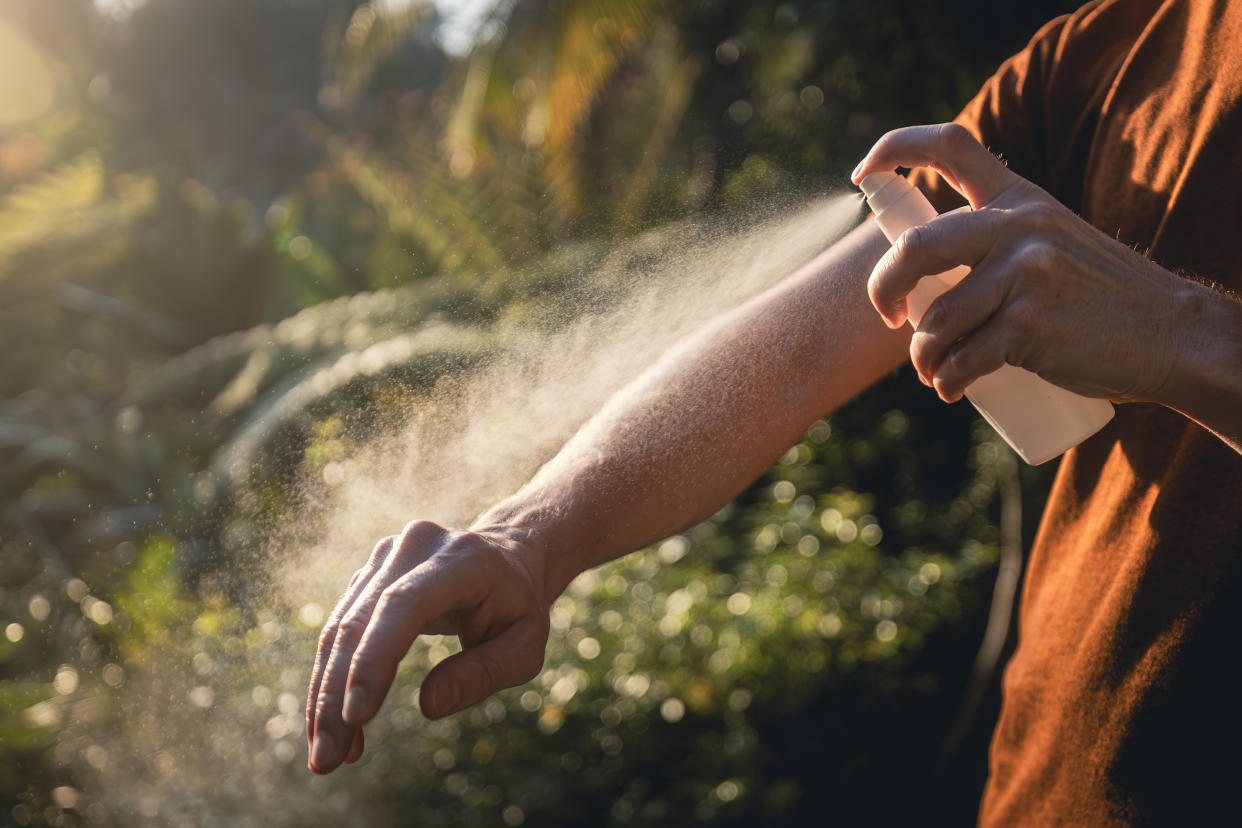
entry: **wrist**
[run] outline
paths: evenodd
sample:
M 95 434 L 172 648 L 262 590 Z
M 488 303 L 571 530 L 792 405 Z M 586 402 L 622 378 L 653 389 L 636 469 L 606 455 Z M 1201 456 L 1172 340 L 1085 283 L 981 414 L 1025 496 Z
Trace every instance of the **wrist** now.
M 564 532 L 552 509 L 518 502 L 504 501 L 481 515 L 470 528 L 470 531 L 500 539 L 508 546 L 531 575 L 549 607 L 571 582 L 587 566 L 572 554 L 575 549 L 580 550 L 582 546 L 563 540 Z

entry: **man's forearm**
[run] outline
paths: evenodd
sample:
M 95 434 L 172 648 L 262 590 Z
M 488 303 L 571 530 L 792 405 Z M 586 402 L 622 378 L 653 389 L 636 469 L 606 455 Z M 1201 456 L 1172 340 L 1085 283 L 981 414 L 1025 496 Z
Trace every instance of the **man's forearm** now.
M 399 534 L 382 540 L 350 583 L 322 631 L 308 689 L 307 718 L 310 769 L 323 774 L 363 754 L 362 728 L 375 717 L 395 678 L 398 664 L 419 634 L 447 632 L 458 635 L 464 648 L 435 666 L 419 688 L 423 713 L 436 719 L 477 703 L 496 691 L 528 681 L 542 668 L 549 627 L 549 604 L 579 571 L 659 539 L 712 513 L 742 489 L 816 418 L 838 405 L 904 360 L 909 336 L 886 329 L 869 305 L 864 284 L 886 244 L 874 225 L 859 229 L 799 273 L 688 339 L 617 396 L 518 493 L 479 518 L 472 531 L 453 531 L 427 521 L 413 521 Z
M 860 227 L 793 276 L 689 338 L 609 402 L 524 488 L 480 517 L 473 528 L 504 531 L 540 551 L 549 601 L 583 570 L 663 538 L 714 513 L 749 484 L 816 419 L 844 402 L 904 361 L 909 332 L 887 330 L 868 301 L 865 286 L 870 270 L 888 244 L 871 224 Z

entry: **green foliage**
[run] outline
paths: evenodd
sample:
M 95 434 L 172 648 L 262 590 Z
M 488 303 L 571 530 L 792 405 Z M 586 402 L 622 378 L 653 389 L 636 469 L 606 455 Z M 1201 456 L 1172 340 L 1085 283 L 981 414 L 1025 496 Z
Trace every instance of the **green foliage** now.
M 936 794 L 968 820 L 975 791 L 967 782 L 940 793 L 916 785 L 955 710 L 997 552 L 997 446 L 964 410 L 941 407 L 901 376 L 816 427 L 735 503 L 695 529 L 585 576 L 555 605 L 547 668 L 535 681 L 446 722 L 423 721 L 410 688 L 454 644 L 431 637 L 415 646 L 360 766 L 332 779 L 308 779 L 302 767 L 301 698 L 322 606 L 282 606 L 259 594 L 263 545 L 328 466 L 357 450 L 353 438 L 420 401 L 443 377 L 509 352 L 513 330 L 564 326 L 571 306 L 603 310 L 650 273 L 650 257 L 690 237 L 680 216 L 828 189 L 885 127 L 950 117 L 996 62 L 1062 3 L 993 11 L 991 4 L 812 3 L 514 2 L 471 54 L 454 59 L 435 44 L 436 12 L 420 3 L 395 16 L 358 0 L 145 3 L 124 20 L 104 20 L 86 0 L 20 0 L 0 5 L 0 24 L 25 61 L 33 90 L 0 119 L 0 345 L 8 356 L 0 382 L 0 798 L 16 824 L 320 824 L 420 814 L 420 824 L 800 824 L 826 813 L 861 822 L 899 786 L 911 802 Z M 1045 470 L 1028 479 L 1028 506 L 1038 506 Z
M 857 812 L 859 788 L 880 793 L 889 782 L 874 779 L 875 759 L 836 753 L 829 778 L 817 753 L 836 738 L 851 743 L 883 733 L 926 727 L 942 684 L 941 665 L 918 660 L 931 643 L 954 634 L 981 607 L 973 587 L 995 562 L 995 547 L 972 539 L 950 545 L 894 546 L 873 498 L 844 489 L 823 490 L 811 481 L 834 474 L 853 436 L 822 421 L 737 503 L 684 534 L 580 577 L 554 605 L 547 667 L 537 679 L 459 716 L 432 723 L 417 713 L 417 682 L 431 665 L 455 651 L 455 641 L 424 636 L 406 659 L 381 718 L 368 728 L 368 753 L 360 765 L 330 779 L 305 778 L 301 723 L 304 666 L 291 654 L 311 651 L 323 607 L 278 607 L 250 616 L 225 597 L 201 591 L 193 604 L 180 588 L 169 537 L 155 538 L 141 550 L 116 601 L 117 645 L 126 665 L 123 694 L 82 670 L 80 684 L 59 695 L 65 727 L 53 733 L 30 725 L 23 738 L 109 754 L 106 779 L 130 779 L 123 793 L 90 784 L 99 768 L 78 766 L 81 808 L 104 802 L 114 820 L 250 819 L 273 825 L 325 824 L 338 819 L 384 821 L 417 806 L 429 825 L 502 825 L 518 810 L 533 824 L 663 824 L 689 821 L 778 823 L 829 803 L 844 819 Z M 979 476 L 965 480 L 976 498 L 994 477 L 995 443 L 978 442 Z M 325 420 L 307 450 L 311 463 L 342 435 L 340 424 Z M 917 751 L 904 758 L 877 753 L 892 771 L 930 759 Z M 82 709 L 80 699 L 101 692 L 103 708 Z M 37 711 L 45 699 L 31 694 L 20 709 Z M 792 726 L 801 732 L 773 744 L 769 738 Z
M 147 666 L 167 653 L 178 622 L 184 620 L 193 610 L 182 594 L 182 584 L 176 557 L 176 543 L 171 537 L 157 533 L 149 536 L 138 553 L 137 560 L 127 574 L 124 588 L 117 594 L 116 607 L 123 615 L 127 629 L 121 641 L 123 656 L 134 666 Z

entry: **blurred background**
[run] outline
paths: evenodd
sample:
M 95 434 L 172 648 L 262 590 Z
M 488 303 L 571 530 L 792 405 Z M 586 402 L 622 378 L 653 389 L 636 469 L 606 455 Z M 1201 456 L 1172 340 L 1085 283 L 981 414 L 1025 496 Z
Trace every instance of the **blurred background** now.
M 819 424 L 736 502 L 699 527 L 582 578 L 556 606 L 545 674 L 447 722 L 423 722 L 410 694 L 390 700 L 359 765 L 328 780 L 307 773 L 301 710 L 323 599 L 263 594 L 266 543 L 308 498 L 306 480 L 338 486 L 359 439 L 451 369 L 493 349 L 492 326 L 557 305 L 598 262 L 640 258 L 676 240 L 678 222 L 804 201 L 848 188 L 848 170 L 887 128 L 951 119 L 1001 61 L 1071 3 L 904 0 L 692 0 L 0 0 L 0 730 L 0 824 L 240 824 L 601 825 L 971 822 L 986 770 L 986 743 L 996 709 L 995 666 L 974 670 L 1001 561 L 1011 575 L 1038 516 L 1051 470 L 1021 467 L 966 405 L 942 406 L 904 370 Z M 410 348 L 374 349 L 433 323 L 471 331 L 447 357 Z M 453 643 L 426 640 L 405 665 L 408 686 Z M 219 736 L 245 730 L 244 749 Z M 333 365 L 333 382 L 306 382 Z

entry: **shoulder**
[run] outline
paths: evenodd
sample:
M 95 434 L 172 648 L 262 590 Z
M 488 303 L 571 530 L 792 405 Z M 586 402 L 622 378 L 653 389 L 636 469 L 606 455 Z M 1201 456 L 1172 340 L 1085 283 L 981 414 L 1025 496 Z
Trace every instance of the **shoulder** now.
M 1073 12 L 1051 20 L 1038 30 L 1026 47 L 1003 62 L 955 118 L 1020 175 L 1036 183 L 1067 204 L 1078 189 L 1072 182 L 1088 149 L 1108 95 L 1135 48 L 1167 6 L 1181 5 L 1180 0 L 1093 0 Z M 945 187 L 931 175 L 920 174 L 919 182 L 942 207 L 953 199 L 942 192 Z

